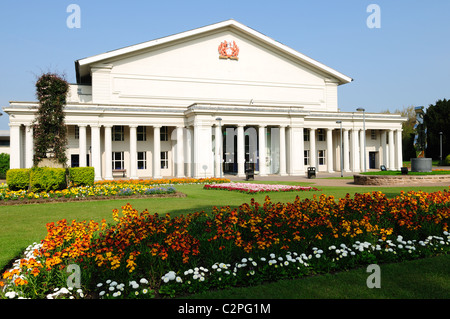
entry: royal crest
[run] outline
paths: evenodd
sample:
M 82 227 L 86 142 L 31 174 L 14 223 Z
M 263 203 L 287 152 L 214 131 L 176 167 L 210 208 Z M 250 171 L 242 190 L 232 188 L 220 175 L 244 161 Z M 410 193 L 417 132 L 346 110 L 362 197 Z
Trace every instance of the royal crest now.
M 239 49 L 235 42 L 235 41 L 230 42 L 232 41 L 226 42 L 228 41 L 224 41 L 219 45 L 218 50 L 220 59 L 231 59 L 238 60 Z

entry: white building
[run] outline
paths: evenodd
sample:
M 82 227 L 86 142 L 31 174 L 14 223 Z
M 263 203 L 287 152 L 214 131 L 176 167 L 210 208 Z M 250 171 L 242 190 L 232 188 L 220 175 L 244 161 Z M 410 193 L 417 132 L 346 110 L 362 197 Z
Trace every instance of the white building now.
M 400 115 L 353 112 L 340 112 L 338 108 L 338 86 L 353 81 L 349 77 L 302 54 L 234 20 L 226 21 L 75 61 L 77 83 L 70 85 L 66 114 L 69 141 L 68 150 L 69 166 L 94 166 L 97 181 L 124 175 L 130 178 L 159 178 L 165 176 L 181 176 L 204 177 L 232 173 L 244 177 L 245 163 L 255 163 L 256 174 L 304 175 L 308 167 L 316 167 L 318 171 L 339 171 L 342 160 L 345 171 L 359 172 L 364 169 L 364 155 L 367 168 L 379 168 L 383 163 L 388 169 L 397 170 L 402 166 L 401 139 L 401 125 L 404 120 Z M 31 126 L 38 102 L 11 102 L 3 110 L 10 115 L 11 157 L 11 168 L 32 167 L 33 137 Z M 341 132 L 338 120 L 342 121 L 343 155 L 341 159 Z

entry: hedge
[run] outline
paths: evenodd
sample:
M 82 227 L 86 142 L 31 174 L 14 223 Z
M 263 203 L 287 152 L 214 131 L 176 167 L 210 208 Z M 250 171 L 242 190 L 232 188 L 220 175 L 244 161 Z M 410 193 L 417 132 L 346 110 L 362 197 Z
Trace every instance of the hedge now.
M 57 190 L 61 190 L 67 188 L 67 181 L 66 177 L 67 173 L 67 170 L 63 168 L 37 167 L 31 168 L 30 179 L 30 190 L 34 192 Z
M 449 166 L 450 166 L 450 154 L 448 155 L 447 155 L 444 161 L 444 165 Z
M 57 190 L 61 190 L 67 188 L 68 184 L 72 186 L 92 186 L 94 183 L 94 177 L 95 175 L 93 167 L 81 167 L 65 169 L 63 168 L 37 167 L 29 169 L 11 169 L 7 171 L 6 181 L 9 189 L 14 191 L 19 190 L 25 190 L 29 189 L 34 192 Z
M 10 155 L 6 153 L 1 153 L 0 156 L 0 179 L 4 179 L 6 177 L 6 173 L 9 169 L 10 165 Z
M 72 186 L 92 186 L 94 183 L 95 172 L 93 167 L 75 167 L 73 168 L 69 168 L 69 182 L 70 182 Z
M 30 174 L 31 170 L 29 169 L 9 169 L 6 174 L 6 181 L 9 189 L 13 191 L 21 190 L 30 188 L 29 187 L 30 181 Z

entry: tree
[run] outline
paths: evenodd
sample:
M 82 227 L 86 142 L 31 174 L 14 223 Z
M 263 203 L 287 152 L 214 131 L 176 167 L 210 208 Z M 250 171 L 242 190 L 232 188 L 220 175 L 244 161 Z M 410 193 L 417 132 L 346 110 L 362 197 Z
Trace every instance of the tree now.
M 425 113 L 424 119 L 427 129 L 427 143 L 426 156 L 435 159 L 439 159 L 440 153 L 440 132 L 443 133 L 442 139 L 443 155 L 442 153 L 443 159 L 450 153 L 450 100 L 442 99 L 444 100 L 439 100 L 433 105 L 429 105 Z
M 36 83 L 36 95 L 39 102 L 36 118 L 33 125 L 34 149 L 34 164 L 36 167 L 43 158 L 50 158 L 65 166 L 67 162 L 66 150 L 67 148 L 67 140 L 64 109 L 66 102 L 66 96 L 69 88 L 69 84 L 62 76 L 52 73 L 45 73 L 39 77 Z

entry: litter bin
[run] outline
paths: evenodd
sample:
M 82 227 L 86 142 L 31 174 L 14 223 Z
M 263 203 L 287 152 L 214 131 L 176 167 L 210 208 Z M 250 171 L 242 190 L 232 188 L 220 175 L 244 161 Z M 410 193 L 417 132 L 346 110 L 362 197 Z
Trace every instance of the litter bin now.
M 246 180 L 254 180 L 254 163 L 248 163 L 245 171 L 246 176 Z
M 307 170 L 308 177 L 309 179 L 317 177 L 316 176 L 316 168 L 314 167 L 308 167 L 308 172 Z

